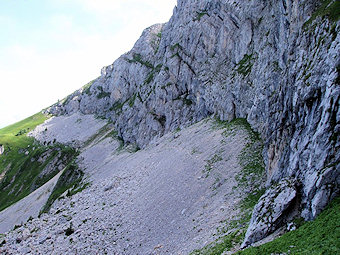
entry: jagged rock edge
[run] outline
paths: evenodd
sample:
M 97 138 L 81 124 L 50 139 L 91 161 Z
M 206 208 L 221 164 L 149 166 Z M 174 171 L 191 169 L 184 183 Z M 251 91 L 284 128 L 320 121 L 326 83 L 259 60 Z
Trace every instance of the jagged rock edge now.
M 268 186 L 272 183 L 279 183 L 283 178 L 291 177 L 297 179 L 301 184 L 297 192 L 301 195 L 298 211 L 307 220 L 315 218 L 334 196 L 339 195 L 340 157 L 339 148 L 340 112 L 339 107 L 340 89 L 338 85 L 339 60 L 339 22 L 334 24 L 327 19 L 317 18 L 307 29 L 304 25 L 318 5 L 315 1 L 307 0 L 301 5 L 296 1 L 267 2 L 251 1 L 247 6 L 235 5 L 233 1 L 179 1 L 172 17 L 168 23 L 163 25 L 159 24 L 146 29 L 131 51 L 123 55 L 111 65 L 102 69 L 101 75 L 87 88 L 76 91 L 63 102 L 50 107 L 47 111 L 55 115 L 68 114 L 78 111 L 87 114 L 93 113 L 113 120 L 120 135 L 126 143 L 136 143 L 143 148 L 154 139 L 181 126 L 196 122 L 206 116 L 213 115 L 223 120 L 230 120 L 236 117 L 246 117 L 255 130 L 259 131 L 265 143 L 264 156 L 266 163 Z

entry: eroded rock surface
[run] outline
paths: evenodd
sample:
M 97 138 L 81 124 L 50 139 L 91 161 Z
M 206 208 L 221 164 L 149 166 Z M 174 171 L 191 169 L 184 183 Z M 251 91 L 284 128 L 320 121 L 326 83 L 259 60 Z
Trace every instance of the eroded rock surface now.
M 215 0 L 191 1 L 179 0 L 172 17 L 168 23 L 155 25 L 145 30 L 131 51 L 123 55 L 111 65 L 102 69 L 102 75 L 91 84 L 75 92 L 64 101 L 51 107 L 48 111 L 54 114 L 68 114 L 78 111 L 85 113 L 94 113 L 112 119 L 120 135 L 124 141 L 144 147 L 154 139 L 185 125 L 196 122 L 209 115 L 214 115 L 224 120 L 230 120 L 236 117 L 245 117 L 256 130 L 260 132 L 265 144 L 264 153 L 268 178 L 268 183 L 277 182 L 286 177 L 296 177 L 301 183 L 301 215 L 308 220 L 314 218 L 335 195 L 339 194 L 340 152 L 339 145 L 340 113 L 339 104 L 340 90 L 339 81 L 340 45 L 339 24 L 326 18 L 317 17 L 309 24 L 304 25 L 319 6 L 319 1 L 309 0 L 262 1 L 258 0 L 243 2 L 229 0 L 219 1 Z
M 292 210 L 287 210 L 291 207 L 294 207 L 294 202 L 296 203 L 297 196 L 296 185 L 295 181 L 290 179 L 283 179 L 277 184 L 268 189 L 265 193 L 259 200 L 258 204 L 255 206 L 247 233 L 246 233 L 244 241 L 241 247 L 245 247 L 264 238 L 276 230 L 278 226 L 282 226 L 282 222 L 285 222 L 292 212 Z
M 272 1 L 254 0 L 243 2 L 232 0 L 179 0 L 170 21 L 165 24 L 158 24 L 146 29 L 131 51 L 123 55 L 111 65 L 102 69 L 100 77 L 47 110 L 51 113 L 67 119 L 62 121 L 56 117 L 44 124 L 34 137 L 45 143 L 61 142 L 80 147 L 105 124 L 88 114 L 94 114 L 111 119 L 120 137 L 127 143 L 135 144 L 143 149 L 158 142 L 160 137 L 177 129 L 199 121 L 205 117 L 213 115 L 223 120 L 230 120 L 236 117 L 246 118 L 259 133 L 264 141 L 263 153 L 266 165 L 268 185 L 276 183 L 281 190 L 271 187 L 254 210 L 253 220 L 244 246 L 265 236 L 284 223 L 286 214 L 291 214 L 290 202 L 282 203 L 281 196 L 291 202 L 299 194 L 298 204 L 293 209 L 307 220 L 315 218 L 335 195 L 339 195 L 340 177 L 340 142 L 339 135 L 340 111 L 339 107 L 340 95 L 339 77 L 340 51 L 339 21 L 332 21 L 326 17 L 310 18 L 320 5 L 320 1 L 310 0 L 292 0 Z M 108 149 L 107 145 L 101 142 L 84 159 L 88 170 L 99 176 L 102 168 L 85 161 L 88 157 L 100 165 L 104 162 L 110 166 L 110 157 L 99 151 Z M 274 218 L 267 221 L 258 220 L 268 210 L 274 210 Z M 89 128 L 81 129 L 74 116 L 80 116 L 79 121 L 85 120 Z M 298 184 L 293 190 L 285 178 L 296 180 Z M 56 241 L 64 244 L 61 237 Z M 273 197 L 270 191 L 274 192 L 278 197 Z M 47 240 L 41 239 L 42 244 Z

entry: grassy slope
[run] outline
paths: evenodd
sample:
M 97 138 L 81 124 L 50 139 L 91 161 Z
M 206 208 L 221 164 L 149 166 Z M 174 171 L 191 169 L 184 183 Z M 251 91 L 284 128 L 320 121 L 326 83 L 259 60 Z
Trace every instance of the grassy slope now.
M 0 210 L 2 210 L 30 193 L 28 182 L 32 181 L 32 171 L 26 171 L 32 167 L 36 168 L 40 165 L 35 162 L 30 162 L 30 160 L 36 153 L 37 155 L 39 149 L 33 152 L 34 146 L 34 139 L 27 136 L 27 133 L 32 130 L 38 125 L 44 122 L 48 117 L 40 112 L 32 116 L 14 124 L 6 127 L 0 130 L 0 144 L 4 145 L 5 151 L 3 155 L 0 155 L 0 173 L 6 174 L 4 178 L 0 183 Z M 27 151 L 29 154 L 25 156 L 24 151 Z M 6 173 L 2 172 L 6 171 Z
M 71 196 L 77 193 L 82 191 L 84 189 L 90 184 L 88 183 L 83 183 L 82 180 L 84 173 L 79 169 L 77 164 L 73 161 L 65 168 L 65 169 L 63 173 L 60 177 L 49 198 L 44 207 L 42 208 L 41 213 L 47 213 L 51 207 L 55 200 L 62 198 L 62 194 L 66 191 L 68 191 L 65 196 Z
M 58 144 L 43 146 L 37 143 L 32 137 L 28 137 L 27 133 L 32 130 L 38 125 L 44 122 L 48 117 L 41 113 L 38 113 L 19 122 L 4 128 L 0 130 L 0 144 L 4 145 L 5 151 L 3 155 L 0 155 L 0 172 L 5 176 L 0 182 L 0 211 L 23 198 L 55 176 L 60 171 L 54 168 L 53 171 L 45 175 L 39 175 L 48 163 L 56 157 L 65 164 L 71 161 L 76 154 L 74 149 Z M 43 155 L 47 155 L 43 161 L 38 161 Z
M 81 171 L 69 165 L 74 165 L 73 161 L 77 154 L 74 149 L 57 143 L 44 146 L 36 142 L 32 137 L 28 137 L 27 133 L 32 130 L 38 125 L 44 122 L 48 117 L 41 113 L 38 113 L 19 122 L 4 128 L 0 130 L 0 144 L 5 145 L 5 153 L 0 156 L 0 173 L 5 174 L 3 180 L 0 181 L 0 211 L 23 198 L 44 184 L 56 175 L 60 170 L 55 167 L 52 171 L 45 175 L 40 175 L 46 166 L 54 159 L 58 156 L 58 162 L 67 166 L 62 176 L 66 175 L 71 176 L 76 175 L 73 179 L 65 183 L 58 188 L 64 191 L 80 181 L 82 175 Z M 50 204 L 55 200 L 49 199 Z M 45 160 L 37 160 L 43 158 Z
M 332 202 L 328 208 L 321 213 L 314 221 L 306 223 L 296 230 L 288 233 L 277 239 L 271 242 L 258 247 L 252 247 L 238 253 L 236 254 L 245 255 L 253 255 L 258 254 L 258 255 L 283 253 L 292 254 L 340 254 L 340 196 Z
M 27 146 L 33 144 L 34 139 L 26 136 L 26 132 L 27 133 L 32 130 L 38 125 L 44 122 L 48 117 L 40 112 L 32 116 L 21 121 L 6 127 L 0 130 L 0 144 L 5 145 L 5 151 L 9 152 L 5 156 L 3 155 L 0 156 L 0 174 L 4 170 L 7 165 L 6 163 L 15 161 L 22 157 L 18 153 L 18 149 L 23 148 L 27 148 Z

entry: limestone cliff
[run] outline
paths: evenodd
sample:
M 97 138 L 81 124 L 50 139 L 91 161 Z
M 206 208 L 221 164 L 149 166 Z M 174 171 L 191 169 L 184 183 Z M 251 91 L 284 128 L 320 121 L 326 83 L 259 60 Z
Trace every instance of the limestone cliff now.
M 263 152 L 266 165 L 268 190 L 255 208 L 252 220 L 243 245 L 247 245 L 264 237 L 295 215 L 300 215 L 308 220 L 315 218 L 331 199 L 339 194 L 340 174 L 339 131 L 340 127 L 339 96 L 340 41 L 338 15 L 338 1 L 292 0 L 267 1 L 253 0 L 244 2 L 229 0 L 185 0 L 179 0 L 168 23 L 155 25 L 146 29 L 131 51 L 123 55 L 111 65 L 102 69 L 101 76 L 47 110 L 54 115 L 68 114 L 78 111 L 87 114 L 93 113 L 113 120 L 120 135 L 126 143 L 135 143 L 143 148 L 154 139 L 185 125 L 196 122 L 207 116 L 213 115 L 223 120 L 231 120 L 237 117 L 246 118 L 253 128 L 260 133 L 265 145 Z M 263 219 L 263 215 L 274 210 L 274 216 Z M 260 208 L 265 203 L 267 210 Z

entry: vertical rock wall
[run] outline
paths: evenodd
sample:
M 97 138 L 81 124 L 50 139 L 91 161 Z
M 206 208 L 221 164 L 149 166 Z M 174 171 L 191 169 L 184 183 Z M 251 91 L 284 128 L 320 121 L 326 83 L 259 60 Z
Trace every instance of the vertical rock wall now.
M 181 126 L 196 122 L 212 114 L 225 121 L 238 117 L 247 118 L 253 128 L 260 133 L 265 143 L 264 154 L 267 170 L 268 187 L 286 177 L 293 181 L 297 198 L 291 200 L 298 204 L 298 212 L 306 219 L 313 219 L 339 191 L 340 177 L 339 142 L 340 116 L 339 107 L 340 23 L 326 18 L 311 16 L 320 5 L 320 1 L 308 0 L 303 1 L 291 0 L 270 1 L 256 0 L 244 2 L 227 0 L 219 1 L 215 0 L 189 1 L 179 0 L 172 17 L 167 24 L 158 24 L 146 29 L 131 51 L 123 55 L 111 65 L 102 69 L 101 76 L 91 84 L 74 93 L 48 110 L 54 114 L 69 114 L 73 112 L 92 113 L 111 118 L 124 141 L 144 147 L 154 139 Z M 304 24 L 312 17 L 310 24 Z

